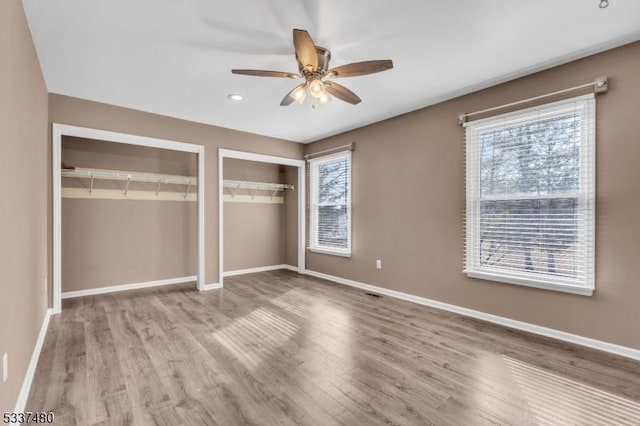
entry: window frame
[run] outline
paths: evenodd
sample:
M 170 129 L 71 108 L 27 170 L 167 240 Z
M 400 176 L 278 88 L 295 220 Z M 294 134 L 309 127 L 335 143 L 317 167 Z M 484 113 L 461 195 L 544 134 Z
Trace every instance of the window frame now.
M 311 252 L 345 257 L 351 257 L 352 249 L 352 161 L 351 150 L 347 150 L 315 158 L 309 159 L 309 184 L 310 191 L 309 204 L 310 210 L 309 219 L 310 223 L 309 230 L 309 246 L 308 248 Z M 339 248 L 320 245 L 318 242 L 318 217 L 320 205 L 318 201 L 319 189 L 318 169 L 323 164 L 334 162 L 342 159 L 346 160 L 348 165 L 347 186 L 347 195 L 345 204 L 347 213 L 347 247 L 343 249 Z M 325 204 L 321 206 L 341 206 L 344 204 Z
M 466 204 L 465 225 L 466 231 L 465 266 L 463 271 L 468 277 L 589 296 L 595 291 L 595 183 L 596 112 L 595 95 L 589 94 L 490 117 L 465 123 L 466 193 Z M 507 271 L 479 265 L 479 249 L 476 253 L 474 248 L 479 246 L 480 224 L 480 202 L 494 200 L 545 199 L 559 198 L 559 194 L 528 196 L 492 196 L 483 198 L 481 191 L 481 159 L 479 143 L 481 133 L 520 124 L 531 123 L 564 115 L 579 112 L 581 116 L 581 127 L 579 183 L 580 187 L 577 193 L 563 193 L 561 197 L 578 198 L 578 212 L 585 217 L 578 222 L 581 235 L 580 247 L 586 245 L 586 255 L 584 260 L 587 264 L 584 283 L 577 283 L 577 279 L 544 276 L 540 273 Z

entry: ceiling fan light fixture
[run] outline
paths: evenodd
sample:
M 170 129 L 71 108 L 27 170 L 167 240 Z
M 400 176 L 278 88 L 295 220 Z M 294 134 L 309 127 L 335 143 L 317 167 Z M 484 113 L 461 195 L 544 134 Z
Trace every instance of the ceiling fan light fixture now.
M 309 87 L 309 91 L 313 97 L 318 98 L 319 98 L 324 94 L 326 94 L 324 83 L 319 79 L 315 79 L 310 82 Z
M 331 97 L 328 93 L 324 93 L 318 98 L 319 100 L 319 104 L 320 106 L 324 106 L 325 105 L 331 101 Z
M 299 86 L 292 94 L 292 98 L 293 96 L 294 100 L 301 104 L 304 102 L 306 95 L 307 90 L 306 85 L 304 86 Z

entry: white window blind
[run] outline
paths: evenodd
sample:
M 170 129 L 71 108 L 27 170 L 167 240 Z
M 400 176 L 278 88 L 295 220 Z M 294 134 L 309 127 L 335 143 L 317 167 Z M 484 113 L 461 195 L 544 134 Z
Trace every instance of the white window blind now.
M 347 151 L 309 160 L 310 186 L 310 249 L 314 251 L 345 256 L 349 256 L 351 252 L 351 151 Z
M 595 126 L 595 100 L 592 94 L 511 113 L 466 123 L 466 226 L 465 271 L 471 277 L 591 295 L 594 289 Z

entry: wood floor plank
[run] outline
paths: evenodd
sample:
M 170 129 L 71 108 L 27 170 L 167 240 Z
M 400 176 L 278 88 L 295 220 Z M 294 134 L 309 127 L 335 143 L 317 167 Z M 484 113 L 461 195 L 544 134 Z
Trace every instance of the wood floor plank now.
M 154 415 L 151 411 L 158 412 L 173 412 L 170 406 L 167 410 L 164 405 L 169 405 L 170 397 L 162 383 L 158 374 L 154 367 L 141 339 L 135 328 L 132 317 L 124 308 L 109 314 L 109 324 L 114 334 L 119 336 L 119 341 L 116 347 L 117 357 L 121 366 L 131 409 L 131 415 L 142 424 L 155 424 Z M 181 419 L 167 415 L 173 424 L 182 424 Z
M 64 300 L 62 314 L 52 318 L 26 408 L 32 411 L 53 411 L 60 425 L 351 425 L 358 424 L 405 425 L 485 425 L 640 424 L 640 366 L 638 362 L 395 299 L 371 297 L 362 291 L 287 271 L 276 271 L 227 278 L 223 290 L 196 292 L 191 285 L 180 285 Z

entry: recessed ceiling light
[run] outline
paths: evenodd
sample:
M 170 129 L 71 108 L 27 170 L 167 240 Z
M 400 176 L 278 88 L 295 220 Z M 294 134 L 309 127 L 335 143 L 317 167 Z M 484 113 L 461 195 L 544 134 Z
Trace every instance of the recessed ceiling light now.
M 228 98 L 234 101 L 242 101 L 243 99 L 243 97 L 241 95 L 237 94 L 230 94 L 229 93 Z

